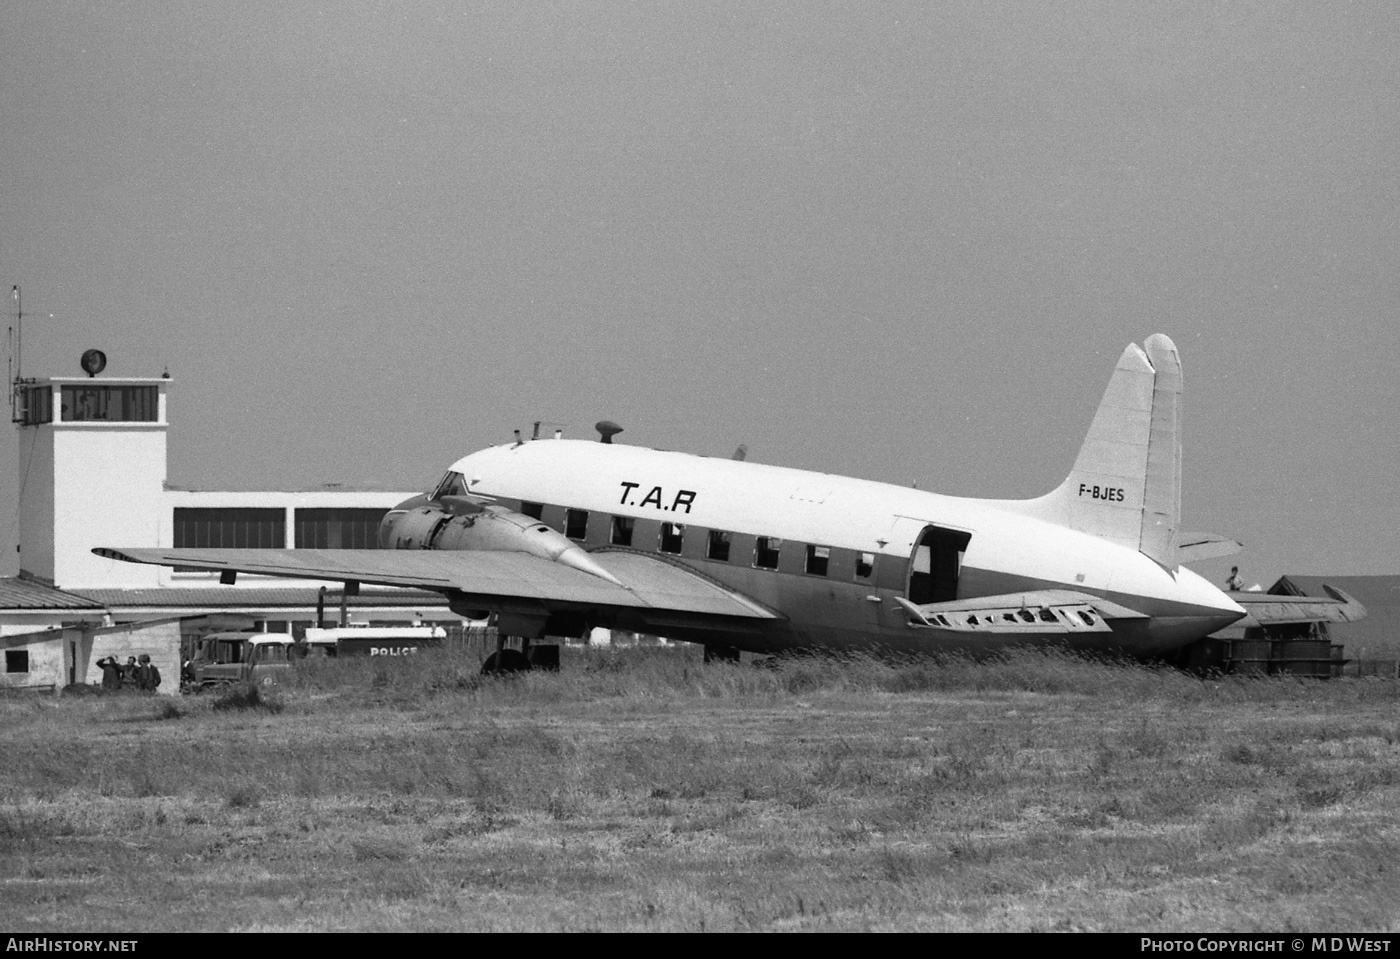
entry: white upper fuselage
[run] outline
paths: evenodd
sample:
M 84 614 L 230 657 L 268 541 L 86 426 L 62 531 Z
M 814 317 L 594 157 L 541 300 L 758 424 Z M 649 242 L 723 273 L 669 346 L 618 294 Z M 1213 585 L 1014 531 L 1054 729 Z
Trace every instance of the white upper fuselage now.
M 952 497 L 865 480 L 732 460 L 585 441 L 543 440 L 484 449 L 460 459 L 451 469 L 462 474 L 472 493 L 588 513 L 587 547 L 606 546 L 609 517 L 632 518 L 640 534 L 630 547 L 655 553 L 659 523 L 681 524 L 688 543 L 678 558 L 766 603 L 817 633 L 823 624 L 803 617 L 803 607 L 814 597 L 851 600 L 856 612 L 835 617 L 848 634 L 867 626 L 889 636 L 905 626 L 902 616 L 869 617 L 870 604 L 878 599 L 886 607 L 903 591 L 912 549 L 926 526 L 970 534 L 960 565 L 957 599 L 1050 588 L 1070 589 L 1107 598 L 1153 617 L 1150 626 L 1132 642 L 1136 652 L 1155 652 L 1180 646 L 1236 619 L 1244 612 L 1218 589 L 1185 568 L 1167 569 L 1133 549 L 1020 513 L 1017 503 Z M 882 568 L 865 580 L 837 562 L 826 576 L 805 575 L 799 554 L 809 546 L 876 556 Z M 696 540 L 709 529 L 735 534 L 740 548 L 724 562 L 708 561 Z M 755 569 L 752 537 L 779 539 L 786 556 L 776 569 Z

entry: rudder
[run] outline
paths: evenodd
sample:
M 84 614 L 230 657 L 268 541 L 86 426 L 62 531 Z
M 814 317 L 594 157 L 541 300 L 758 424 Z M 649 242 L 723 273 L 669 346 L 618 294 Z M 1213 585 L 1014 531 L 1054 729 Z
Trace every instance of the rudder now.
M 1025 504 L 1043 519 L 1138 550 L 1169 570 L 1178 567 L 1176 549 L 1179 524 L 1182 374 L 1178 351 L 1169 338 L 1158 333 L 1145 340 L 1145 350 L 1131 343 L 1121 355 L 1069 476 L 1054 492 Z
M 1173 342 L 1166 335 L 1156 334 L 1145 340 L 1147 356 L 1155 371 L 1151 420 L 1139 551 L 1168 569 L 1177 567 L 1177 547 L 1181 498 L 1181 429 L 1182 372 L 1179 355 Z

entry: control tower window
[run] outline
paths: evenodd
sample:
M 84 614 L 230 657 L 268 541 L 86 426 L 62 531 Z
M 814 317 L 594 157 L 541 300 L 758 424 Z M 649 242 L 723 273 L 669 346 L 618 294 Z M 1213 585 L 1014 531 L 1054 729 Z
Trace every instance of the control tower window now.
M 38 387 L 23 387 L 16 390 L 17 401 L 16 420 L 23 425 L 34 425 L 52 422 L 52 389 L 46 385 Z
M 155 422 L 158 418 L 158 389 L 154 386 L 66 386 L 61 387 L 61 420 L 67 422 L 102 421 L 117 422 Z
M 429 498 L 433 500 L 439 500 L 445 496 L 462 496 L 468 494 L 463 474 L 449 470 Z

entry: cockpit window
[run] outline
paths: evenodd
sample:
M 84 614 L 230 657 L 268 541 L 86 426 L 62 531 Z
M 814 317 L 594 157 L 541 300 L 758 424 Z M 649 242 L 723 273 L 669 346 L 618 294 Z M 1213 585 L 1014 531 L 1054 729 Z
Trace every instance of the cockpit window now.
M 454 471 L 448 471 L 431 495 L 431 500 L 439 500 L 445 496 L 461 496 L 467 493 L 466 484 L 462 474 Z

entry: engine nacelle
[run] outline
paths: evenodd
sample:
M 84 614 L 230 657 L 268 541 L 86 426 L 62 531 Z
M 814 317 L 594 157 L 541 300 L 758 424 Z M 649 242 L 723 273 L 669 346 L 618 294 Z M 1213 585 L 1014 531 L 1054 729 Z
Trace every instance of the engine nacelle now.
M 442 528 L 453 516 L 443 510 L 426 507 L 407 509 L 401 507 L 388 512 L 381 522 L 379 533 L 380 547 L 384 549 L 428 549 Z
M 380 524 L 380 542 L 382 548 L 405 549 L 477 550 L 523 552 L 576 568 L 614 583 L 619 582 L 575 543 L 535 518 L 495 505 L 486 505 L 468 512 L 458 509 L 450 509 L 435 501 L 419 503 L 416 497 L 388 513 Z

